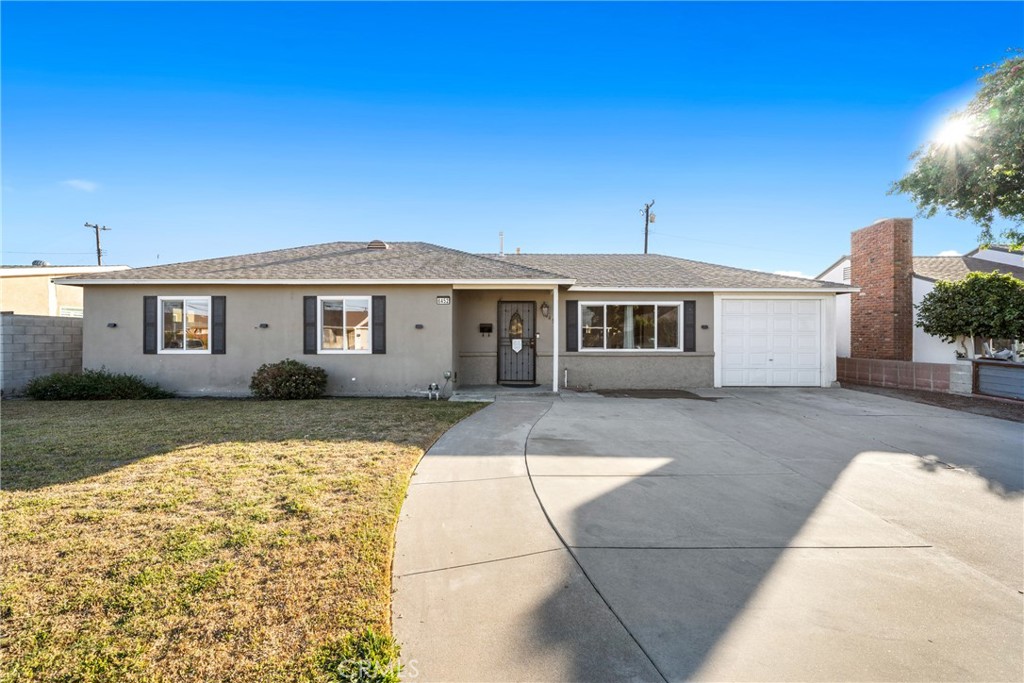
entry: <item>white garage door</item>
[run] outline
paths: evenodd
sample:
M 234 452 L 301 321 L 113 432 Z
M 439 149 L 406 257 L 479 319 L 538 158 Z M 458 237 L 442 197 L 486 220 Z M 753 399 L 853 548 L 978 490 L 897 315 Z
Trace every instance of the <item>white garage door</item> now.
M 821 386 L 821 302 L 817 300 L 801 301 L 797 300 L 737 299 L 722 299 L 722 386 Z

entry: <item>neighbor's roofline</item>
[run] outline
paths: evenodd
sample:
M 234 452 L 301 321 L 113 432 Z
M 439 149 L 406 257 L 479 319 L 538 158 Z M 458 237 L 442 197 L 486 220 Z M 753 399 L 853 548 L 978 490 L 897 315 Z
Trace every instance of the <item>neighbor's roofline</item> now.
M 1022 254 L 1024 251 L 1018 249 L 1014 249 L 1005 245 L 991 245 L 987 246 L 980 246 L 962 256 L 975 256 L 982 251 L 987 250 L 1013 254 Z
M 112 266 L 32 266 L 10 267 L 0 267 L 0 276 L 31 276 L 64 274 L 68 275 L 78 273 L 86 274 L 130 270 L 131 266 L 123 265 L 114 265 Z
M 848 254 L 842 256 L 813 279 L 819 280 L 826 274 L 844 261 L 848 260 L 851 258 Z

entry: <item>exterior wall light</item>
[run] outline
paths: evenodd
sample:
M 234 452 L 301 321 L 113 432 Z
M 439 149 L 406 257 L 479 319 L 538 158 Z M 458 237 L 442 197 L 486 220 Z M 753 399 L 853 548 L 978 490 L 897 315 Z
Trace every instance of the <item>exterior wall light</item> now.
M 540 307 L 541 313 L 544 318 L 550 318 L 550 307 L 547 302 L 543 302 Z

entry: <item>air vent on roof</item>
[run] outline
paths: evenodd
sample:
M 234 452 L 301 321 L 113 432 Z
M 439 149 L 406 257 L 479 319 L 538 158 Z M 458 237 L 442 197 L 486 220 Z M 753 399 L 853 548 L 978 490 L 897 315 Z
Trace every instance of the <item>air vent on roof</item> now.
M 385 242 L 380 240 L 373 240 L 367 244 L 367 250 L 386 250 L 391 247 Z

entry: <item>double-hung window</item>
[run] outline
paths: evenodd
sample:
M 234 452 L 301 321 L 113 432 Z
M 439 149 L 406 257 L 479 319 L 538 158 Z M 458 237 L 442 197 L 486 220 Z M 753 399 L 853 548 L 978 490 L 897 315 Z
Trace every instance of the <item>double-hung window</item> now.
M 206 354 L 210 353 L 211 304 L 211 296 L 200 296 L 164 297 L 157 297 L 158 306 L 159 334 L 159 353 L 193 353 Z
M 372 348 L 371 298 L 367 296 L 361 297 L 318 297 L 318 305 L 319 353 L 370 353 Z
M 580 349 L 625 350 L 680 350 L 681 327 L 680 303 L 596 303 L 584 302 L 579 305 Z

